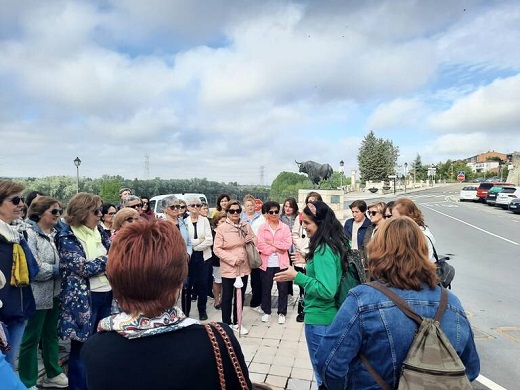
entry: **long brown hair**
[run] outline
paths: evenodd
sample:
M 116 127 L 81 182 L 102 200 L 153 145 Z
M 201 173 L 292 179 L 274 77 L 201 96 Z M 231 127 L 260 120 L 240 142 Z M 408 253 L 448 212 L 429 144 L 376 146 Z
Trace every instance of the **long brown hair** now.
M 439 282 L 434 264 L 429 260 L 427 239 L 414 220 L 406 216 L 402 216 L 390 219 L 383 225 L 378 234 L 374 236 L 368 245 L 368 269 L 371 280 L 377 280 L 389 283 L 391 286 L 406 290 L 421 290 L 424 283 L 432 289 Z
M 419 226 L 424 227 L 426 226 L 424 220 L 423 214 L 417 206 L 411 199 L 407 198 L 400 198 L 395 201 L 393 208 L 397 210 L 401 216 L 407 216 L 413 219 Z

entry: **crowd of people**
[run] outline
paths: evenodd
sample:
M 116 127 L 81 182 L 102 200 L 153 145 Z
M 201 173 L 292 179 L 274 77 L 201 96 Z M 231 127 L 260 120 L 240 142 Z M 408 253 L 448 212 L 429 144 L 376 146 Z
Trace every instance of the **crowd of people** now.
M 253 195 L 246 195 L 241 202 L 224 193 L 218 197 L 215 210 L 209 216 L 209 206 L 197 198 L 179 199 L 174 196 L 163 197 L 160 206 L 165 218 L 156 218 L 149 208 L 149 197 L 133 195 L 128 187 L 121 189 L 119 204 L 105 203 L 96 195 L 78 192 L 63 211 L 61 201 L 34 191 L 24 198 L 24 185 L 10 181 L 0 181 L 0 288 L 0 336 L 0 376 L 11 384 L 7 389 L 37 389 L 38 369 L 37 354 L 40 347 L 46 375 L 42 387 L 81 389 L 150 388 L 159 389 L 208 388 L 253 389 L 241 348 L 235 334 L 245 336 L 250 330 L 241 322 L 246 290 L 251 285 L 250 306 L 264 323 L 271 323 L 273 284 L 277 284 L 277 323 L 285 325 L 289 298 L 299 286 L 297 322 L 303 322 L 309 355 L 318 387 L 325 389 L 360 389 L 379 388 L 359 357 L 364 354 L 382 378 L 394 388 L 398 384 L 400 367 L 413 337 L 415 326 L 384 295 L 362 284 L 365 278 L 388 286 L 413 306 L 421 315 L 433 317 L 440 301 L 440 290 L 432 256 L 435 239 L 418 207 L 408 198 L 369 204 L 362 200 L 351 202 L 352 217 L 342 225 L 318 192 L 310 192 L 305 199 L 301 213 L 296 199 L 289 197 L 282 203 L 266 201 L 257 212 Z M 449 291 L 448 309 L 440 325 L 465 365 L 468 378 L 474 381 L 480 368 L 471 328 L 457 297 Z M 339 288 L 353 258 L 359 258 L 364 269 L 342 304 L 338 304 Z M 59 338 L 71 340 L 67 377 L 58 362 Z M 261 267 L 251 269 L 246 246 L 252 244 L 260 251 Z M 208 296 L 213 299 L 214 308 L 221 311 L 221 323 L 207 323 Z M 135 356 L 140 356 L 140 370 L 127 370 L 135 361 Z M 198 319 L 191 317 L 191 304 L 196 301 Z M 17 356 L 19 379 L 14 373 L 14 363 Z

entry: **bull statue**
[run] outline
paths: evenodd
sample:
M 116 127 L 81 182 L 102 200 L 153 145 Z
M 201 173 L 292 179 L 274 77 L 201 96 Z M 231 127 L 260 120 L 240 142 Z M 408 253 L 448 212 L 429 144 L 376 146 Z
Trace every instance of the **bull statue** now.
M 332 189 L 332 179 L 333 169 L 330 164 L 320 164 L 313 161 L 297 162 L 295 159 L 295 161 L 299 168 L 299 172 L 307 174 L 311 182 L 319 188 L 322 181 L 329 179 L 330 184 Z

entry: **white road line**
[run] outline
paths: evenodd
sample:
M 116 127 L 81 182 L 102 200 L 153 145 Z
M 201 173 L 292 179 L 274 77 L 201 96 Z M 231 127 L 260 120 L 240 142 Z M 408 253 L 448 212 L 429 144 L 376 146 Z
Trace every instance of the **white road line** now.
M 499 385 L 487 378 L 482 375 L 479 375 L 476 379 L 478 382 L 487 387 L 491 390 L 506 390 L 505 388 Z
M 452 219 L 481 231 L 495 237 L 515 245 L 520 246 L 520 243 L 518 243 L 500 236 L 483 229 L 464 221 L 444 213 L 437 210 L 431 207 L 427 206 L 423 204 L 423 208 L 424 206 L 430 210 L 445 216 Z

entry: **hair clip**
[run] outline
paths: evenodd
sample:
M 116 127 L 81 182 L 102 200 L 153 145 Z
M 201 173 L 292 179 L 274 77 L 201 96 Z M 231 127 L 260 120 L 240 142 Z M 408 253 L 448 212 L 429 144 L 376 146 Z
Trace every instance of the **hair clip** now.
M 307 206 L 311 212 L 314 216 L 315 218 L 316 216 L 316 208 L 314 204 L 310 203 L 308 203 Z

